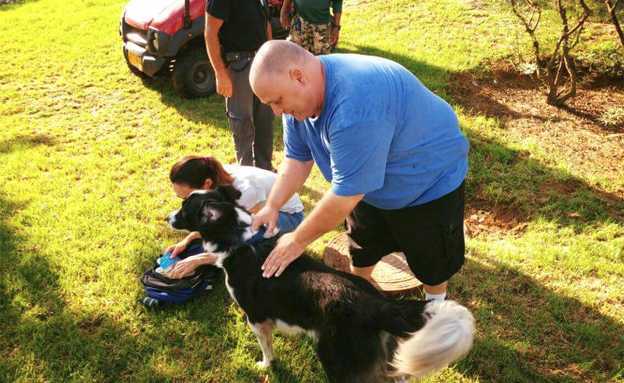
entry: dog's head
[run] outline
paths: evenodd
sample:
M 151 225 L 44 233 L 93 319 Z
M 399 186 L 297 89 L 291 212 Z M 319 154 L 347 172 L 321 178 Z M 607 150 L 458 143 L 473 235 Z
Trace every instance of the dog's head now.
M 198 231 L 201 235 L 205 245 L 210 244 L 214 248 L 224 251 L 224 246 L 229 246 L 243 242 L 252 235 L 250 228 L 252 220 L 250 214 L 235 202 L 241 196 L 241 192 L 229 184 L 210 191 L 196 191 L 190 194 L 182 204 L 181 209 L 173 212 L 167 216 L 166 220 L 172 228 L 180 230 Z

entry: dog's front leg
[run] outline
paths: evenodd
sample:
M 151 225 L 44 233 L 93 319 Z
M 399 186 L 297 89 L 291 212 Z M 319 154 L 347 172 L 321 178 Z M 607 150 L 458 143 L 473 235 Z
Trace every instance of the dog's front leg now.
M 260 345 L 263 353 L 263 358 L 262 362 L 258 362 L 257 365 L 262 368 L 268 367 L 274 358 L 273 345 L 273 339 L 272 335 L 273 331 L 276 327 L 273 321 L 269 320 L 262 322 L 253 323 L 248 320 L 249 325 L 255 334 Z

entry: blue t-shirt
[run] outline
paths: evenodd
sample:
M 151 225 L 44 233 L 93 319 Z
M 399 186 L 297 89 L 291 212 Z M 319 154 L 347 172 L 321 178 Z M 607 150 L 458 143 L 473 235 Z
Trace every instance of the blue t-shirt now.
M 326 85 L 323 109 L 318 117 L 300 122 L 290 115 L 283 115 L 285 153 L 286 157 L 302 161 L 314 160 L 325 178 L 333 184 L 332 192 L 340 196 L 350 196 L 365 194 L 364 201 L 380 209 L 396 209 L 423 204 L 443 196 L 460 186 L 467 174 L 469 142 L 460 130 L 457 118 L 450 105 L 423 86 L 413 74 L 399 64 L 383 58 L 351 54 L 334 54 L 319 57 L 325 69 Z

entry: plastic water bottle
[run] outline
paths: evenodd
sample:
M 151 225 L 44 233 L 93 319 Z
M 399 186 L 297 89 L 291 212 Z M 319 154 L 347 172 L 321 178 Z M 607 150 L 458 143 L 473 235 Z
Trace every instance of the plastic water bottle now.
M 178 256 L 171 258 L 172 253 L 171 252 L 167 252 L 158 259 L 157 262 L 160 266 L 156 271 L 161 273 L 163 272 L 167 272 L 169 268 L 175 264 L 177 262 L 181 260 Z M 160 269 L 162 270 L 157 270 Z

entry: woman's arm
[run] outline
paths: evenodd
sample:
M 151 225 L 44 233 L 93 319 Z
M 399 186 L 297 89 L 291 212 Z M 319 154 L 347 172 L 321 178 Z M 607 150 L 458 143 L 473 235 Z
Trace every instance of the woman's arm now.
M 187 258 L 180 261 L 173 265 L 171 271 L 167 272 L 167 277 L 174 279 L 182 278 L 190 274 L 194 270 L 199 267 L 203 265 L 214 265 L 219 257 L 209 253 L 202 253 Z

